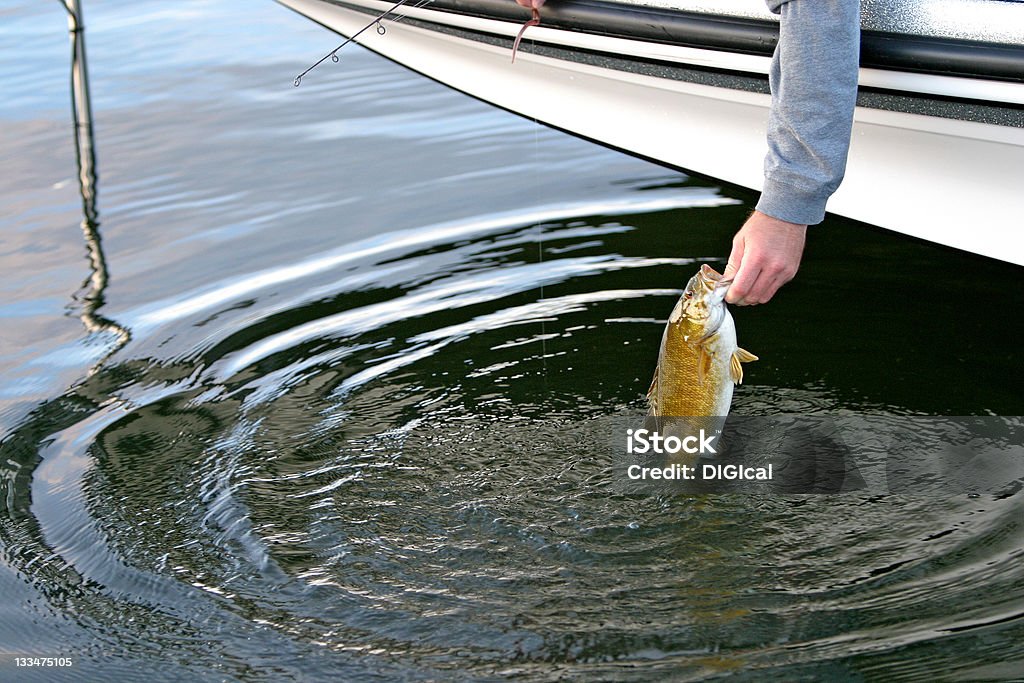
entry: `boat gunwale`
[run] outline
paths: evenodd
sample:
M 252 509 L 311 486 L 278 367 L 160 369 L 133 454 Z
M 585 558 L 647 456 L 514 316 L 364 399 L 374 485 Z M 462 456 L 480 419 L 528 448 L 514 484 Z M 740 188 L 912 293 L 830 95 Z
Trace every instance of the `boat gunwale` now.
M 542 26 L 581 33 L 758 56 L 771 56 L 778 41 L 778 23 L 769 20 L 694 12 L 611 2 L 607 0 L 560 0 L 543 7 Z M 1024 45 L 863 30 L 861 42 L 861 67 L 868 68 L 1024 83 Z M 432 0 L 424 7 L 441 12 L 520 23 L 528 18 L 523 8 L 508 0 Z M 335 4 L 345 4 L 334 0 L 323 0 Z
M 1007 95 L 1006 88 L 1018 89 L 1023 84 L 960 78 L 943 74 L 916 75 L 906 72 L 862 68 L 857 106 L 1024 129 L 1024 90 Z M 765 94 L 769 93 L 767 72 L 770 57 L 766 55 L 742 55 L 709 49 L 662 44 L 671 50 L 688 50 L 705 55 L 734 55 L 735 59 L 726 59 L 720 64 L 706 58 L 690 59 L 668 59 L 658 56 L 613 52 L 543 39 L 524 42 L 519 50 L 558 59 L 596 65 L 627 72 Z M 460 13 L 435 11 L 433 7 L 413 6 L 409 15 L 397 13 L 391 18 L 424 29 L 478 42 L 511 47 L 517 24 L 501 19 L 483 18 Z M 318 3 L 359 12 L 370 17 L 379 15 L 379 10 L 365 0 L 312 0 Z M 1004 92 L 978 91 L 972 94 L 957 94 L 963 86 L 947 85 L 955 81 L 980 84 L 983 88 L 1002 88 Z M 922 88 L 920 82 L 902 82 L 905 77 L 946 80 L 932 87 Z M 463 22 L 443 22 L 444 14 L 484 23 L 471 28 Z M 623 38 L 574 32 L 604 40 L 623 42 Z M 498 32 L 486 24 L 508 26 L 507 33 Z M 651 45 L 648 41 L 632 40 L 638 45 Z M 540 28 L 560 32 L 560 28 L 543 26 Z

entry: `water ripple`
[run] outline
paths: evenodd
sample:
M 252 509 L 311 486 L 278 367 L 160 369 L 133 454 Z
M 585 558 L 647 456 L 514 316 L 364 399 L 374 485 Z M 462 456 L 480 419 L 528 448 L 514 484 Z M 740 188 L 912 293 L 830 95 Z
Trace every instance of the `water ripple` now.
M 654 197 L 643 195 L 626 197 L 618 200 L 532 207 L 528 211 L 485 216 L 391 232 L 364 239 L 312 260 L 269 270 L 166 301 L 152 304 L 139 311 L 130 312 L 127 317 L 133 329 L 142 329 L 167 323 L 252 294 L 261 289 L 278 285 L 319 272 L 384 254 L 395 256 L 432 245 L 473 238 L 519 225 L 539 224 L 581 215 L 613 215 L 617 216 L 687 207 L 706 207 L 733 204 L 735 200 L 724 198 L 710 190 L 697 189 L 687 192 L 677 191 Z

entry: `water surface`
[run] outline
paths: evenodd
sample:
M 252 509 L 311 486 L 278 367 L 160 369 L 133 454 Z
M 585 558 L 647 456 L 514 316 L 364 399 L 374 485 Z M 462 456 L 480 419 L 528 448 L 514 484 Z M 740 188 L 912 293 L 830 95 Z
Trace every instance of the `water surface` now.
M 292 88 L 293 76 L 337 42 L 335 37 L 271 3 L 91 3 L 86 7 L 99 180 L 97 239 L 86 245 L 68 96 L 68 39 L 60 6 L 9 0 L 0 4 L 0 156 L 4 181 L 0 188 L 0 468 L 4 501 L 0 516 L 0 678 L 23 680 L 284 680 L 675 679 L 894 680 L 1009 680 L 1021 669 L 1022 496 L 891 495 L 646 497 L 614 494 L 604 447 L 609 424 L 641 413 L 663 322 L 683 284 L 701 262 L 723 267 L 729 241 L 756 198 L 740 188 L 659 168 L 489 108 L 354 47 Z M 870 413 L 898 422 L 909 415 L 1021 415 L 1021 270 L 832 217 L 813 231 L 802 272 L 770 305 L 734 311 L 742 345 L 758 354 L 733 408 L 748 415 Z M 17 656 L 72 656 L 67 670 L 16 668 Z

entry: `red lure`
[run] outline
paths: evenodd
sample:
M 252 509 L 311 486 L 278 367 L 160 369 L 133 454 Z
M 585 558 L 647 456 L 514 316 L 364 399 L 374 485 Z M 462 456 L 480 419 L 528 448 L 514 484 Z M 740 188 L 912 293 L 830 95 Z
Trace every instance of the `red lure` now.
M 518 47 L 525 31 L 528 27 L 540 25 L 540 9 L 544 4 L 546 0 L 516 0 L 517 4 L 532 10 L 532 18 L 524 23 L 517 36 L 514 42 L 512 50 L 512 62 L 514 63 Z

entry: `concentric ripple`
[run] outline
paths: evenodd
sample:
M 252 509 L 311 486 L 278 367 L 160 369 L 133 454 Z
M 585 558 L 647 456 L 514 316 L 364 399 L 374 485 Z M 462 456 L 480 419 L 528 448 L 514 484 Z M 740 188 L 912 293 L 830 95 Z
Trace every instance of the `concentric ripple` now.
M 647 679 L 665 672 L 681 678 L 870 676 L 895 664 L 909 680 L 936 668 L 978 671 L 955 651 L 1004 653 L 1022 628 L 1020 496 L 998 499 L 837 496 L 802 498 L 641 498 L 613 494 L 603 442 L 611 421 L 641 412 L 643 384 L 666 310 L 679 290 L 654 286 L 664 273 L 689 272 L 698 259 L 638 256 L 628 242 L 659 216 L 720 202 L 712 190 L 695 189 L 603 203 L 589 214 L 545 209 L 375 238 L 304 263 L 243 277 L 150 306 L 128 317 L 136 330 L 170 339 L 184 325 L 203 329 L 203 341 L 187 359 L 115 363 L 50 405 L 2 445 L 9 463 L 8 510 L 3 526 L 5 557 L 46 599 L 39 609 L 74 613 L 76 626 L 144 661 L 174 652 L 176 665 L 201 677 L 217 666 L 232 677 L 343 675 L 379 680 L 496 677 Z M 839 407 L 829 388 L 753 386 L 737 394 L 738 411 L 823 412 Z M 58 423 L 63 429 L 41 435 L 33 425 Z

